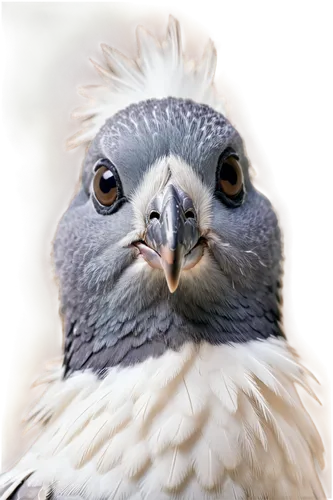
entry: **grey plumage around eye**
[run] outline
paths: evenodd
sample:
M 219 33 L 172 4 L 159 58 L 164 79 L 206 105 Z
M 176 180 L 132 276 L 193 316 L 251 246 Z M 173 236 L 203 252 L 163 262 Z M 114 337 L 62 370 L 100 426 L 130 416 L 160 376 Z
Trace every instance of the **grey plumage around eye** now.
M 61 283 L 62 302 L 67 323 L 67 337 L 71 340 L 66 367 L 68 373 L 88 366 L 98 371 L 119 363 L 132 364 L 148 356 L 160 355 L 165 349 L 161 340 L 162 335 L 173 348 L 178 348 L 187 341 L 221 343 L 282 335 L 278 297 L 280 292 L 281 256 L 280 233 L 275 214 L 268 200 L 252 187 L 241 138 L 224 116 L 207 106 L 178 98 L 167 98 L 134 104 L 109 119 L 93 141 L 85 161 L 86 186 L 78 196 L 84 203 L 71 206 L 60 224 L 55 242 L 55 259 Z M 101 217 L 91 201 L 93 194 L 88 192 L 92 179 L 91 168 L 102 156 L 107 156 L 118 173 L 124 200 L 119 209 L 108 216 Z M 219 158 L 227 149 L 237 153 L 244 183 L 242 204 L 233 208 L 225 202 L 216 180 Z M 153 267 L 143 268 L 139 279 L 128 280 L 137 259 L 137 248 Z M 172 271 L 167 261 L 171 249 L 179 243 L 175 254 L 183 252 Z M 186 208 L 191 208 L 196 215 L 190 220 L 185 217 Z M 146 220 L 153 209 L 160 215 L 160 219 Z M 171 288 L 178 287 L 171 295 L 162 268 L 168 275 Z M 204 257 L 192 268 L 179 271 L 181 266 L 192 266 L 204 253 Z M 193 286 L 193 279 L 199 279 L 199 268 L 203 268 L 200 275 L 201 286 Z M 173 194 L 164 187 L 173 184 Z M 157 319 L 153 323 L 146 320 L 152 315 Z M 91 341 L 100 347 L 92 350 Z M 71 250 L 79 244 L 80 252 Z M 89 324 L 82 318 L 89 314 Z M 203 264 L 208 260 L 212 263 L 208 267 Z M 253 314 L 251 304 L 259 314 Z M 86 307 L 91 302 L 92 311 Z M 177 323 L 172 320 L 176 313 Z M 164 251 L 165 259 L 159 257 Z

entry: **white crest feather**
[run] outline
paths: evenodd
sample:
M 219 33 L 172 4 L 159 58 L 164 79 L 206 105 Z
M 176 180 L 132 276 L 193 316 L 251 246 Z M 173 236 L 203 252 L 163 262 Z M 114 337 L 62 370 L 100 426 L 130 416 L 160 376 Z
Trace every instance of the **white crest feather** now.
M 68 140 L 68 149 L 74 148 L 93 139 L 106 120 L 120 110 L 125 108 L 131 104 L 150 99 L 171 97 L 182 98 L 188 98 L 200 103 L 207 104 L 219 111 L 223 112 L 222 100 L 218 97 L 213 83 L 216 65 L 216 51 L 213 42 L 209 39 L 200 60 L 191 60 L 183 52 L 179 22 L 170 15 L 166 36 L 160 41 L 140 25 L 137 29 L 137 56 L 132 60 L 117 50 L 104 44 L 101 45 L 106 67 L 92 61 L 93 65 L 103 81 L 103 85 L 91 85 L 79 88 L 79 95 L 90 100 L 88 104 L 74 111 L 72 117 L 82 120 L 82 129 Z

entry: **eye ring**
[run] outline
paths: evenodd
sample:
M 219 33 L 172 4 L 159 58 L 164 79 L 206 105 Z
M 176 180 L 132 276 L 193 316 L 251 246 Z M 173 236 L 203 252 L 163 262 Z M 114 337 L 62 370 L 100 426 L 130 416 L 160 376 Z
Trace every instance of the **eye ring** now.
M 242 168 L 238 156 L 231 148 L 228 148 L 219 156 L 216 179 L 216 194 L 221 200 L 226 205 L 233 208 L 241 205 L 244 199 L 245 194 L 244 179 Z
M 97 212 L 103 215 L 107 215 L 116 211 L 125 200 L 123 196 L 121 182 L 116 169 L 112 163 L 107 159 L 100 159 L 95 165 L 93 171 L 94 171 L 94 175 L 92 183 L 92 199 Z

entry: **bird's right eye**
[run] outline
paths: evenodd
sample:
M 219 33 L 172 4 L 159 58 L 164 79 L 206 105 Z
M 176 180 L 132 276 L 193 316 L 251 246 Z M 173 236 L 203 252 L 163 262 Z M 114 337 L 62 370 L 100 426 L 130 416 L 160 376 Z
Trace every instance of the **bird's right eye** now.
M 108 207 L 112 205 L 116 201 L 118 194 L 117 181 L 114 175 L 111 170 L 104 166 L 101 166 L 96 172 L 93 182 L 93 186 L 94 194 L 98 202 L 102 205 Z
M 127 199 L 123 196 L 122 185 L 117 170 L 111 161 L 107 159 L 101 159 L 94 165 L 94 175 L 92 183 L 92 200 L 96 210 L 102 215 L 108 215 L 115 212 Z

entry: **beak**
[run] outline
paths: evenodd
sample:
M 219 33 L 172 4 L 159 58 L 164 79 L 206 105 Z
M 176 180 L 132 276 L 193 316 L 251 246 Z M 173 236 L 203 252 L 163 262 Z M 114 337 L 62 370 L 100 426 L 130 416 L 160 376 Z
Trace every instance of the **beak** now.
M 187 257 L 191 251 L 197 244 L 200 236 L 196 214 L 191 198 L 179 188 L 171 183 L 169 183 L 163 192 L 156 197 L 150 207 L 149 221 L 147 226 L 145 243 L 159 255 L 160 265 L 155 267 L 162 267 L 171 294 L 177 289 L 182 269 L 192 267 L 201 257 L 202 253 L 193 265 L 186 265 Z

